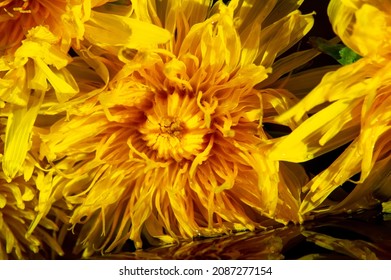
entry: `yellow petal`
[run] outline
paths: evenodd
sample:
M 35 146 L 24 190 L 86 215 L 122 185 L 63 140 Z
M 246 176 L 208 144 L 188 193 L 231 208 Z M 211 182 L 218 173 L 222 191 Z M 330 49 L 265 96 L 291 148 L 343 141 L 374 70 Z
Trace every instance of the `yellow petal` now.
M 308 50 L 296 52 L 285 57 L 277 60 L 272 66 L 272 72 L 266 80 L 261 83 L 256 87 L 263 88 L 267 87 L 281 78 L 283 75 L 288 73 L 310 61 L 316 57 L 319 54 L 317 50 L 311 49 Z M 296 83 L 296 86 L 301 86 L 311 84 L 311 82 L 315 86 L 309 87 L 308 91 L 305 92 L 306 94 L 314 88 L 318 83 L 320 79 L 318 79 L 316 83 L 314 80 L 309 78 L 305 78 L 305 81 L 301 81 L 300 83 Z M 289 77 L 283 82 L 283 87 L 286 88 L 286 82 L 291 82 L 291 77 Z M 308 73 L 309 75 L 313 75 L 316 70 L 312 68 Z M 300 78 L 305 73 L 300 73 Z
M 4 195 L 0 194 L 0 209 L 1 209 L 5 207 L 7 203 L 7 199 Z M 0 220 L 0 230 L 2 227 L 1 222 Z M 1 217 L 0 219 L 1 220 Z
M 13 104 L 20 106 L 26 106 L 29 98 L 30 92 L 26 85 L 26 71 L 22 66 L 21 68 L 17 68 L 9 70 L 0 80 L 0 100 Z
M 381 84 L 382 80 L 380 77 L 388 77 L 391 68 L 391 64 L 384 67 L 381 65 L 373 63 L 368 63 L 367 59 L 361 59 L 356 62 L 340 68 L 336 71 L 327 73 L 319 84 L 293 108 L 277 118 L 279 122 L 283 122 L 291 118 L 295 119 L 295 121 L 299 121 L 307 112 L 319 105 L 326 103 L 344 99 L 350 100 L 362 97 L 371 92 L 373 93 Z M 369 76 L 368 78 L 369 73 L 373 73 Z
M 151 24 L 134 19 L 120 16 L 101 13 L 96 12 L 92 12 L 91 18 L 85 25 L 86 31 L 84 37 L 94 44 L 102 47 L 115 46 L 124 46 L 130 48 L 141 48 L 153 46 L 167 42 L 171 38 L 171 34 L 166 30 Z
M 257 59 L 256 57 L 255 63 L 264 65 L 266 67 L 270 67 L 277 56 L 284 52 L 305 35 L 312 28 L 314 21 L 312 14 L 306 15 L 301 15 L 300 11 L 295 11 L 264 29 L 261 33 L 259 55 Z M 280 38 L 277 41 L 276 38 Z
M 304 1 L 305 0 L 280 0 L 276 1 L 275 6 L 271 12 L 265 20 L 263 24 L 263 26 L 267 26 L 276 22 L 287 15 L 296 10 L 301 6 Z
M 45 27 L 41 26 L 36 27 L 31 29 L 23 42 L 21 47 L 19 47 L 15 53 L 15 57 L 24 58 L 37 58 L 42 60 L 45 64 L 54 65 L 58 69 L 65 67 L 69 62 L 70 60 L 66 53 L 62 52 L 56 45 L 59 41 L 59 39 Z
M 382 204 L 382 211 L 383 213 L 387 213 L 391 214 L 391 200 L 383 203 Z
M 4 173 L 7 179 L 10 180 L 15 177 L 22 167 L 31 144 L 30 141 L 33 126 L 42 102 L 44 94 L 42 92 L 40 97 L 35 99 L 29 110 L 25 107 L 14 109 L 8 118 L 5 137 L 5 150 L 2 164 Z
M 39 224 L 42 218 L 46 216 L 49 211 L 52 204 L 54 200 L 52 194 L 53 193 L 52 186 L 52 171 L 45 175 L 43 172 L 38 172 L 36 180 L 36 186 L 39 191 L 39 199 L 38 204 L 35 210 L 38 212 L 28 229 L 27 234 L 31 235 Z
M 63 102 L 68 100 L 76 94 L 79 90 L 78 86 L 72 75 L 71 75 L 67 69 L 63 69 L 59 70 L 51 68 L 46 64 L 39 57 L 34 60 L 38 67 L 37 70 L 42 72 L 42 74 L 36 74 L 39 75 L 44 75 L 53 87 L 55 91 L 57 98 L 59 102 Z
M 341 100 L 336 102 L 335 102 L 305 121 L 296 129 L 292 133 L 278 141 L 274 147 L 270 151 L 269 156 L 274 159 L 295 162 L 300 162 L 307 161 L 336 147 L 351 140 L 355 136 L 353 135 L 345 139 L 343 139 L 341 144 L 340 139 L 335 139 L 337 141 L 326 146 L 324 145 L 345 126 L 343 125 L 351 120 L 347 119 L 347 117 L 350 113 L 349 109 L 357 107 L 357 100 L 356 104 L 348 101 Z M 356 118 L 356 122 L 359 122 L 359 118 Z

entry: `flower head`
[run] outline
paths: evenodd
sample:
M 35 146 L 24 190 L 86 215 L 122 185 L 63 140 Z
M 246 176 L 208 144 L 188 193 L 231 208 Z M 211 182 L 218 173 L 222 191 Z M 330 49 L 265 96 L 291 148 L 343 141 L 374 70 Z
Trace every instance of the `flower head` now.
M 3 165 L 4 173 L 9 181 L 23 171 L 22 167 L 24 159 L 31 145 L 29 140 L 32 132 L 33 124 L 39 115 L 52 115 L 64 111 L 62 104 L 70 99 L 77 100 L 80 86 L 84 87 L 86 83 L 94 83 L 96 89 L 97 82 L 89 79 L 95 79 L 94 75 L 99 76 L 105 80 L 108 75 L 104 70 L 92 75 L 85 72 L 86 63 L 92 70 L 99 66 L 99 59 L 94 60 L 80 53 L 80 57 L 85 57 L 83 66 L 77 68 L 80 73 L 70 72 L 75 69 L 71 64 L 80 66 L 80 59 L 73 59 L 68 53 L 71 45 L 77 50 L 81 49 L 80 42 L 91 47 L 92 33 L 96 32 L 94 25 L 110 22 L 106 27 L 115 29 L 113 35 L 117 40 L 99 38 L 102 45 L 115 42 L 113 48 L 128 45 L 133 21 L 126 17 L 108 13 L 104 14 L 98 6 L 106 3 L 106 0 L 80 1 L 59 1 L 58 5 L 49 1 L 32 0 L 34 1 L 2 1 L 4 20 L 0 22 L 0 37 L 5 39 L 1 47 L 4 51 L 0 57 L 0 106 L 8 117 Z M 159 37 L 145 41 L 161 42 L 168 31 L 160 32 L 160 28 L 155 29 L 159 30 L 150 35 Z M 7 41 L 8 35 L 12 37 L 12 45 Z M 84 53 L 89 53 L 84 49 Z
M 303 162 L 330 151 L 345 144 L 348 146 L 331 165 L 308 182 L 303 189 L 307 194 L 303 201 L 300 211 L 304 218 L 314 212 L 334 213 L 368 207 L 377 202 L 373 196 L 383 199 L 390 197 L 389 185 L 390 151 L 389 147 L 390 131 L 390 67 L 389 58 L 390 48 L 388 39 L 391 35 L 390 6 L 382 1 L 335 1 L 331 0 L 328 11 L 335 32 L 341 37 L 343 42 L 364 57 L 352 64 L 346 65 L 337 70 L 326 74 L 318 85 L 294 107 L 277 119 L 282 122 L 293 119 L 298 121 L 315 107 L 320 108 L 288 136 L 279 140 L 271 150 L 270 156 L 275 159 L 297 162 Z M 354 175 L 360 176 L 353 191 L 335 200 L 331 199 L 330 194 L 344 183 L 352 180 Z M 376 23 L 372 24 L 374 18 Z
M 82 224 L 77 249 L 88 255 L 95 250 L 110 251 L 120 247 L 130 238 L 138 248 L 142 246 L 142 235 L 152 242 L 157 239 L 166 242 L 202 235 L 207 236 L 260 227 L 269 223 L 270 219 L 285 223 L 298 220 L 297 214 L 300 197 L 299 186 L 307 179 L 304 172 L 299 166 L 270 161 L 266 155 L 270 137 L 263 127 L 263 122 L 272 122 L 273 118 L 292 104 L 293 95 L 282 89 L 262 89 L 260 84 L 266 85 L 309 59 L 315 53 L 293 54 L 300 59 L 281 67 L 267 80 L 277 57 L 303 36 L 312 25 L 312 15 L 300 15 L 295 5 L 287 9 L 283 1 L 265 1 L 261 4 L 255 1 L 232 1 L 226 6 L 221 0 L 211 7 L 211 1 L 132 1 L 134 33 L 155 33 L 157 27 L 164 27 L 171 35 L 166 41 L 146 44 L 136 40 L 122 47 L 106 45 L 100 46 L 108 52 L 114 51 L 122 62 L 122 68 L 109 83 L 107 89 L 89 99 L 69 116 L 56 122 L 47 133 L 42 133 L 41 158 L 47 159 L 54 169 L 53 189 L 64 194 L 65 201 L 74 207 L 70 220 L 73 225 Z

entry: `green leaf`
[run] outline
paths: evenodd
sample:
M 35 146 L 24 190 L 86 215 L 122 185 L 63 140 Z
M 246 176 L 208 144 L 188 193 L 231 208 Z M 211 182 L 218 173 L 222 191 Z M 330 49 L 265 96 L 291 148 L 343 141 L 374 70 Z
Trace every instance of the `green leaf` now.
M 354 52 L 354 51 L 347 47 L 343 44 L 336 44 L 331 42 L 331 40 L 329 41 L 319 37 L 311 37 L 310 42 L 314 48 L 318 49 L 321 52 L 326 54 L 330 56 L 340 63 L 341 65 L 345 65 L 350 64 L 356 62 L 359 58 L 360 60 L 361 56 Z
M 339 52 L 341 58 L 337 60 L 340 64 L 344 65 L 351 64 L 355 62 L 361 58 L 361 56 L 354 52 L 354 51 L 347 47 L 343 47 Z

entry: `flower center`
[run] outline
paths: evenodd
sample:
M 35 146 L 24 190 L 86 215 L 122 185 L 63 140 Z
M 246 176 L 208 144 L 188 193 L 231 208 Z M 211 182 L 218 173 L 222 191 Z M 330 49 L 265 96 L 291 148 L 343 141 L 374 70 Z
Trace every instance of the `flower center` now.
M 159 123 L 160 127 L 161 133 L 164 134 L 168 135 L 172 137 L 178 137 L 180 136 L 182 127 L 181 128 L 181 123 L 179 120 L 175 120 L 170 118 L 168 119 L 163 119 L 161 123 Z
M 166 160 L 173 159 L 178 162 L 184 159 L 191 160 L 201 151 L 205 148 L 206 136 L 208 130 L 205 126 L 202 115 L 198 109 L 196 100 L 187 96 L 180 96 L 177 92 L 166 97 L 156 97 L 155 101 L 152 108 L 145 112 L 146 117 L 146 121 L 140 126 L 139 131 L 148 148 L 153 150 L 158 158 Z

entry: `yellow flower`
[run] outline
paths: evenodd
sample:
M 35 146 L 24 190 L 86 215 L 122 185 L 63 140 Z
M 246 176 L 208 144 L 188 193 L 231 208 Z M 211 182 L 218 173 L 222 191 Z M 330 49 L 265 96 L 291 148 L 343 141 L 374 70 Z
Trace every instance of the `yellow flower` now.
M 271 150 L 270 158 L 295 162 L 303 162 L 330 151 L 345 144 L 350 144 L 333 163 L 304 186 L 303 190 L 307 192 L 300 209 L 303 220 L 312 213 L 333 213 L 369 207 L 376 203 L 374 196 L 383 199 L 390 197 L 390 151 L 389 146 L 391 118 L 390 77 L 391 64 L 389 60 L 390 48 L 388 39 L 391 35 L 390 6 L 384 2 L 376 1 L 337 1 L 331 0 L 328 10 L 330 19 L 336 33 L 341 37 L 342 41 L 363 57 L 355 63 L 347 65 L 325 75 L 320 84 L 289 111 L 276 119 L 281 122 L 294 120 L 298 122 L 315 107 L 320 108 L 289 135 L 279 140 Z M 353 175 L 360 176 L 353 191 L 340 199 L 332 200 L 330 194 L 344 183 L 352 180 Z
M 6 133 L 4 159 L 2 164 L 5 175 L 8 181 L 23 172 L 22 167 L 24 159 L 30 147 L 30 137 L 33 125 L 38 115 L 56 114 L 64 110 L 64 106 L 60 110 L 58 105 L 70 100 L 77 100 L 80 85 L 85 84 L 86 76 L 72 73 L 71 58 L 68 54 L 72 39 L 76 39 L 76 49 L 80 47 L 80 40 L 91 48 L 92 33 L 97 33 L 93 26 L 101 24 L 113 29 L 113 24 L 117 25 L 113 34 L 115 41 L 108 35 L 106 40 L 98 36 L 101 45 L 115 42 L 115 47 L 128 46 L 134 21 L 126 17 L 112 14 L 104 14 L 99 10 L 92 10 L 94 6 L 105 4 L 106 0 L 84 1 L 60 1 L 56 7 L 52 1 L 1 1 L 5 18 L 0 24 L 0 37 L 9 38 L 2 33 L 10 34 L 9 30 L 13 31 L 11 38 L 15 46 L 5 42 L 2 46 L 4 53 L 0 58 L 0 108 L 4 109 L 8 118 Z M 167 40 L 168 32 L 156 27 L 147 43 Z M 99 67 L 99 62 L 92 62 L 88 54 L 83 55 L 91 68 Z M 108 74 L 101 71 L 98 75 L 106 81 Z M 75 65 L 80 62 L 76 59 Z
M 158 240 L 167 243 L 199 235 L 210 236 L 241 230 L 260 228 L 271 224 L 270 219 L 283 223 L 299 220 L 297 214 L 300 201 L 300 187 L 307 178 L 301 166 L 269 160 L 266 155 L 270 137 L 263 127 L 264 122 L 274 122 L 272 118 L 292 105 L 295 96 L 280 88 L 266 88 L 281 76 L 309 60 L 315 55 L 314 51 L 295 53 L 275 62 L 276 58 L 301 38 L 313 25 L 312 15 L 301 15 L 292 1 L 232 1 L 226 6 L 221 0 L 211 7 L 211 1 L 195 0 L 191 1 L 132 1 L 133 13 L 129 19 L 133 26 L 134 39 L 126 43 L 99 46 L 117 55 L 124 64 L 122 68 L 109 83 L 107 89 L 73 108 L 68 118 L 64 118 L 52 125 L 47 133 L 42 133 L 41 158 L 47 160 L 53 167 L 52 187 L 56 193 L 62 192 L 66 201 L 75 207 L 69 222 L 75 226 L 82 223 L 76 251 L 84 250 L 85 257 L 97 250 L 110 251 L 120 248 L 130 238 L 139 249 L 142 245 L 142 235 L 152 243 Z M 164 28 L 172 34 L 165 42 L 144 43 L 141 34 L 155 34 L 158 26 Z M 45 210 L 50 207 L 53 200 L 49 199 Z

